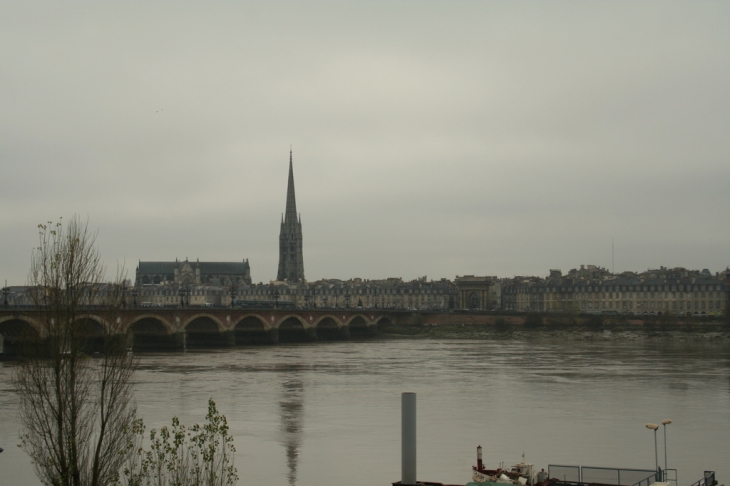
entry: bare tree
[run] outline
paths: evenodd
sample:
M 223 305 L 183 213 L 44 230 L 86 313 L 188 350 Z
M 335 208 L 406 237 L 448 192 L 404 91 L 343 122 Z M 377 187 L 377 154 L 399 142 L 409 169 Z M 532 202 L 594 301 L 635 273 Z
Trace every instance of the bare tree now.
M 95 245 L 96 234 L 89 231 L 87 224 L 74 217 L 65 226 L 62 222 L 39 225 L 39 246 L 33 250 L 29 282 L 33 289 L 32 296 L 37 312 L 38 338 L 27 343 L 22 351 L 22 358 L 14 373 L 14 383 L 20 398 L 21 447 L 31 456 L 36 473 L 44 484 L 63 486 L 107 485 L 114 481 L 126 459 L 122 452 L 128 442 L 135 413 L 132 398 L 132 376 L 137 362 L 127 351 L 126 336 L 121 333 L 124 324 L 119 310 L 123 297 L 123 271 L 119 271 L 115 283 L 104 283 L 105 270 Z

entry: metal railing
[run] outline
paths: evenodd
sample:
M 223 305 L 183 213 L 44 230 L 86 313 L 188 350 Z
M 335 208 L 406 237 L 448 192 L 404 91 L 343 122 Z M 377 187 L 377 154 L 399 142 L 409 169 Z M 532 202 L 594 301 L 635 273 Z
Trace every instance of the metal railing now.
M 697 481 L 690 486 L 715 486 L 716 484 L 715 475 L 715 471 L 704 471 L 704 477 Z
M 560 483 L 572 486 L 581 486 L 589 484 L 597 484 L 617 486 L 648 486 L 657 481 L 659 472 L 652 470 L 597 467 L 585 467 L 562 465 L 548 465 L 548 477 L 555 480 Z M 711 486 L 709 485 L 697 485 L 700 486 Z
M 678 486 L 678 482 L 677 470 L 675 469 L 665 469 L 663 472 L 663 481 L 668 482 L 674 486 Z

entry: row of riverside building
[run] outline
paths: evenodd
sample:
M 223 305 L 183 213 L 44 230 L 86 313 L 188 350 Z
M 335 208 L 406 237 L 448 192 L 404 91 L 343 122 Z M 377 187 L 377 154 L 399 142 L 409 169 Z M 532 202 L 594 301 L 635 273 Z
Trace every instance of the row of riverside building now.
M 572 270 L 565 275 L 559 270 L 551 270 L 548 278 L 526 277 L 516 277 L 503 284 L 502 305 L 504 310 L 550 312 L 566 312 L 639 315 L 719 315 L 726 311 L 730 286 L 730 270 L 713 275 L 707 270 L 698 271 L 681 268 L 648 270 L 642 273 L 624 272 L 620 274 L 611 274 L 606 269 L 590 265 Z
M 221 281 L 220 276 L 207 280 L 186 278 L 186 270 L 172 272 L 171 278 L 154 283 L 140 279 L 126 290 L 126 302 L 130 307 L 233 306 L 264 307 L 398 309 L 425 311 L 449 311 L 454 310 L 594 314 L 718 316 L 727 312 L 730 293 L 730 269 L 712 275 L 708 270 L 668 269 L 664 267 L 640 273 L 626 272 L 614 275 L 604 268 L 590 265 L 571 270 L 564 276 L 560 270 L 551 270 L 547 277 L 526 277 L 500 278 L 492 276 L 458 276 L 454 279 L 428 280 L 425 276 L 408 282 L 398 278 L 372 280 L 355 278 L 350 280 L 324 279 L 313 282 L 301 281 L 274 281 L 267 283 L 251 283 L 246 262 L 245 277 Z M 10 306 L 31 305 L 27 287 L 9 287 L 6 297 Z M 188 267 L 187 262 L 178 262 L 179 267 Z

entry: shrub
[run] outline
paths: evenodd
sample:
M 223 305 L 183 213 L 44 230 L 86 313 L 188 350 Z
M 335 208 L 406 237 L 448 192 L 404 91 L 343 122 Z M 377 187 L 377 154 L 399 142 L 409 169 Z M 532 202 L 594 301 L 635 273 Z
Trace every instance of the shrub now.
M 208 406 L 207 423 L 202 426 L 196 424 L 188 429 L 180 423 L 177 417 L 172 418 L 172 427 L 163 426 L 158 433 L 155 428 L 150 431 L 150 450 L 143 450 L 142 445 L 145 428 L 141 419 L 135 420 L 132 427 L 133 440 L 128 443 L 126 449 L 122 454 L 130 454 L 130 458 L 122 474 L 113 485 L 142 486 L 231 486 L 237 483 L 238 477 L 234 462 L 235 449 L 226 418 L 219 413 L 213 400 L 209 399 Z

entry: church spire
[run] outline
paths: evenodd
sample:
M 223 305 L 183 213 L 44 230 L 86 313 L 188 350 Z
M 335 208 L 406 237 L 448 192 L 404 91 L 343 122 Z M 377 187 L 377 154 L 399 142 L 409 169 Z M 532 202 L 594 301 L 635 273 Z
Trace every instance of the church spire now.
M 295 193 L 293 171 L 293 160 L 292 151 L 290 147 L 290 161 L 288 183 L 287 195 L 286 204 L 286 211 L 284 221 L 286 223 L 293 222 L 297 222 L 297 214 L 295 197 Z
M 302 243 L 302 237 L 301 220 L 296 208 L 295 193 L 293 171 L 293 157 L 291 147 L 290 149 L 290 159 L 288 185 L 287 192 L 286 208 L 281 226 L 280 237 L 280 254 L 277 280 L 282 281 L 286 280 L 290 282 L 303 281 L 304 277 Z

